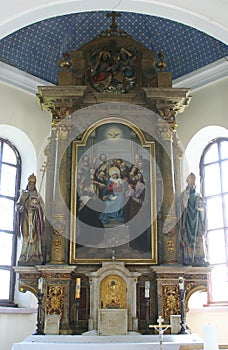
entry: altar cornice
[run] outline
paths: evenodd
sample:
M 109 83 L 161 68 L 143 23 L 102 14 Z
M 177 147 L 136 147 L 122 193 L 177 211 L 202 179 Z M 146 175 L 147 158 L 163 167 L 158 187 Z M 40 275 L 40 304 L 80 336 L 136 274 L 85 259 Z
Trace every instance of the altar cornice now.
M 192 275 L 200 277 L 201 276 L 206 276 L 210 273 L 211 269 L 209 266 L 201 267 L 191 266 L 187 266 L 179 265 L 181 266 L 173 265 L 162 265 L 160 266 L 151 266 L 150 269 L 159 276 L 159 275 L 168 274 L 174 278 L 178 278 L 178 276 L 184 276 L 184 275 L 188 276 Z
M 25 274 L 29 273 L 33 274 L 40 273 L 71 273 L 76 271 L 77 267 L 78 266 L 59 265 L 54 264 L 52 265 L 45 265 L 25 266 L 16 266 L 14 267 L 14 271 L 20 274 Z
M 57 119 L 60 120 L 78 110 L 85 107 L 100 103 L 120 103 L 122 102 L 146 107 L 157 113 L 166 120 L 170 120 L 178 114 L 183 112 L 184 110 L 189 104 L 191 100 L 190 89 L 185 88 L 159 87 L 142 87 L 142 91 L 137 94 L 133 93 L 119 94 L 110 94 L 93 92 L 91 95 L 89 87 L 85 86 L 55 86 L 53 87 L 39 86 L 37 96 L 41 109 L 52 113 L 53 119 Z M 167 115 L 167 111 L 169 111 L 169 115 Z
M 61 114 L 61 108 L 64 108 L 70 115 L 75 109 L 79 109 L 84 99 L 86 94 L 87 86 L 38 86 L 38 90 L 37 97 L 39 102 L 42 109 L 43 110 L 50 112 L 54 115 L 56 114 Z
M 159 112 L 159 110 L 163 110 L 167 108 L 171 111 L 175 112 L 175 115 L 183 112 L 189 104 L 191 100 L 190 92 L 191 90 L 187 88 L 161 88 L 147 87 L 143 87 L 143 91 L 145 92 L 146 100 L 148 104 L 155 112 Z M 169 116 L 167 119 L 170 119 Z

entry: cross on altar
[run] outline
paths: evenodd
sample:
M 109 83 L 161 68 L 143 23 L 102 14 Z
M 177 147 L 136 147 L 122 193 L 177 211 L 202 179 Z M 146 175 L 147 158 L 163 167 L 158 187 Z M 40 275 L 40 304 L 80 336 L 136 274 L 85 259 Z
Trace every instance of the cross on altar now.
M 163 340 L 163 335 L 166 330 L 172 326 L 168 325 L 163 325 L 164 319 L 163 320 L 162 316 L 159 316 L 157 320 L 158 324 L 156 325 L 149 325 L 149 328 L 153 328 L 157 331 L 159 332 L 159 336 L 160 350 L 163 350 L 163 344 L 162 346 Z
M 114 11 L 110 12 L 112 13 L 107 13 L 106 16 L 108 17 L 112 17 L 112 23 L 110 27 L 110 29 L 114 32 L 116 31 L 117 27 L 116 23 L 116 19 L 117 17 L 121 17 L 121 14 Z

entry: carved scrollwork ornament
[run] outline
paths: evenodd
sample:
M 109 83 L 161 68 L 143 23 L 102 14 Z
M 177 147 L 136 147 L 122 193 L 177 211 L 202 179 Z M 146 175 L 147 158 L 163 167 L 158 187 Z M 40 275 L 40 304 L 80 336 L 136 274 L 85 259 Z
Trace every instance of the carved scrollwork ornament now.
M 59 225 L 55 225 L 53 229 L 54 231 L 54 235 L 58 236 L 62 236 L 64 234 L 65 226 L 62 224 L 57 224 Z
M 50 153 L 51 143 L 51 137 L 50 135 L 47 139 L 47 144 L 44 149 L 44 154 L 48 159 L 50 157 L 51 151 Z
M 53 241 L 52 246 L 53 244 L 53 249 L 57 252 L 58 252 L 62 249 L 63 245 L 63 238 L 65 227 L 63 224 L 59 223 L 57 224 L 55 224 L 53 228 Z
M 48 285 L 47 302 L 47 314 L 59 314 L 62 318 L 64 306 L 64 287 L 59 285 Z
M 175 122 L 176 112 L 171 108 L 165 107 L 163 108 L 158 108 L 157 111 L 159 115 L 162 119 L 166 121 Z
M 169 253 L 173 253 L 177 250 L 175 248 L 175 244 L 173 240 L 172 239 L 168 239 L 170 240 L 167 240 L 167 249 Z
M 180 312 L 180 302 L 178 294 L 178 287 L 174 285 L 163 285 L 162 290 L 162 302 L 163 314 L 165 319 L 168 320 L 170 315 L 173 314 L 173 315 L 181 313 Z
M 183 149 L 181 143 L 181 142 L 177 136 L 175 132 L 173 135 L 173 144 L 176 152 L 176 156 L 179 158 L 182 158 L 184 151 L 183 153 Z
M 71 112 L 71 110 L 68 106 L 64 105 L 66 106 L 62 105 L 64 106 L 56 107 L 55 108 L 53 112 L 53 119 L 61 120 L 69 116 Z

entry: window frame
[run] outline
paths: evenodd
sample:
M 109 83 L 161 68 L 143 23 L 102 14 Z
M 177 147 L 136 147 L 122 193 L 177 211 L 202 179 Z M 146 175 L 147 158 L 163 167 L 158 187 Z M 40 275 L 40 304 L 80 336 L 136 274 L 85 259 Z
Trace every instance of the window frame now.
M 219 137 L 210 141 L 210 142 L 204 149 L 201 156 L 200 161 L 200 174 L 202 194 L 207 202 L 207 198 L 219 197 L 222 199 L 223 221 L 223 227 L 214 229 L 215 228 L 209 229 L 207 231 L 206 244 L 209 251 L 207 238 L 208 236 L 208 232 L 220 229 L 224 229 L 224 241 L 225 247 L 228 247 L 228 222 L 225 222 L 225 217 L 224 213 L 225 211 L 224 196 L 228 194 L 228 192 L 223 190 L 222 185 L 222 161 L 228 160 L 228 156 L 222 159 L 221 156 L 221 142 L 228 142 L 228 137 Z M 219 193 L 206 196 L 205 193 L 205 167 L 209 166 L 214 164 L 217 163 L 219 167 L 220 177 L 221 192 Z M 228 300 L 217 300 L 213 298 L 212 283 L 212 277 L 210 272 L 208 282 L 208 306 L 219 306 L 228 305 Z M 218 155 L 218 159 L 214 160 L 209 163 L 205 163 L 205 156 L 209 151 L 211 147 L 216 144 L 217 145 Z M 226 266 L 227 272 L 228 277 L 228 251 L 226 251 L 226 260 L 224 263 L 216 262 L 210 263 L 212 270 L 214 266 Z
M 6 198 L 14 201 L 14 205 L 13 226 L 13 230 L 4 230 L 0 228 L 0 233 L 3 232 L 12 234 L 12 248 L 11 261 L 11 265 L 0 265 L 0 270 L 10 271 L 9 290 L 9 299 L 0 299 L 0 306 L 15 307 L 17 306 L 14 301 L 14 297 L 16 280 L 16 274 L 13 268 L 16 264 L 17 252 L 17 238 L 15 222 L 16 221 L 15 208 L 18 197 L 20 187 L 21 179 L 21 168 L 22 164 L 21 157 L 17 149 L 12 142 L 7 139 L 3 137 L 0 137 L 0 179 L 1 177 L 2 169 L 2 165 L 5 164 L 16 168 L 16 173 L 14 189 L 14 196 L 9 196 L 0 194 L 0 198 Z M 7 144 L 12 150 L 15 154 L 16 160 L 16 164 L 9 163 L 5 161 L 2 161 L 2 156 L 3 152 L 4 144 Z

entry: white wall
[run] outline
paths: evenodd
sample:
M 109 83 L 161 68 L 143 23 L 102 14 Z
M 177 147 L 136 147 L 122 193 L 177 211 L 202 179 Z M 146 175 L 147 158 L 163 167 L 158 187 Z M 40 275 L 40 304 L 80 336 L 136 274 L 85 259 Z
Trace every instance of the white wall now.
M 228 100 L 227 96 L 228 90 L 228 78 L 222 80 L 203 88 L 196 91 L 191 94 L 192 99 L 189 105 L 182 114 L 179 114 L 177 118 L 178 127 L 177 128 L 177 133 L 185 149 L 192 138 L 199 130 L 207 126 L 214 125 L 221 126 L 227 129 L 228 125 Z
M 42 111 L 35 95 L 30 94 L 4 84 L 0 83 L 0 102 L 1 106 L 0 119 L 0 135 L 7 138 L 16 146 L 22 157 L 22 172 L 21 187 L 24 189 L 27 183 L 27 178 L 33 171 L 37 176 L 37 184 L 39 189 L 39 182 L 40 184 L 42 174 L 40 170 L 44 161 L 46 160 L 43 154 L 43 151 L 47 141 L 47 138 L 50 132 L 51 124 L 51 115 L 46 112 Z
M 27 184 L 27 178 L 33 171 L 37 176 L 37 182 L 39 186 L 41 175 L 40 169 L 44 159 L 42 154 L 47 137 L 49 135 L 51 123 L 51 115 L 42 111 L 34 95 L 29 94 L 22 91 L 0 83 L 0 102 L 1 106 L 0 119 L 0 136 L 8 139 L 15 145 L 20 153 L 22 160 L 22 171 L 21 188 L 24 189 Z M 17 309 L 8 309 L 5 311 L 0 307 L 0 350 L 10 350 L 14 342 L 20 341 L 35 332 L 36 326 L 36 298 L 30 293 L 20 293 L 16 288 L 15 297 L 15 301 L 20 307 L 31 308 L 33 309 L 20 309 L 21 313 L 17 313 Z
M 177 121 L 178 125 L 177 130 L 177 135 L 181 142 L 184 150 L 183 159 L 183 169 L 182 188 L 186 187 L 186 179 L 189 173 L 191 172 L 195 173 L 197 180 L 197 187 L 199 191 L 199 164 L 201 153 L 206 146 L 213 138 L 225 136 L 228 137 L 228 129 L 227 131 L 228 123 L 228 100 L 227 96 L 228 90 L 228 77 L 216 83 L 210 85 L 191 94 L 192 98 L 189 106 L 185 109 L 184 113 L 177 115 Z

